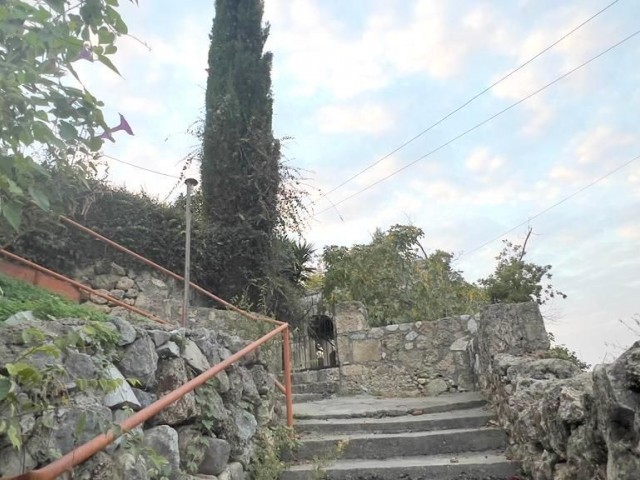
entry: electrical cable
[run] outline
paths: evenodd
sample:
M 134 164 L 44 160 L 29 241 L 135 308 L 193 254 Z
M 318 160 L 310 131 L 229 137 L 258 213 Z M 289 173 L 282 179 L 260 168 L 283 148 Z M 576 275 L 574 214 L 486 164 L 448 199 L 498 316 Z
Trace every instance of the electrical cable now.
M 180 179 L 180 177 L 162 172 L 150 169 L 122 160 L 106 154 L 101 154 L 101 158 L 102 157 L 108 158 L 117 162 L 155 174 L 164 176 L 177 179 Z
M 639 155 L 624 163 L 576 191 L 570 195 L 530 217 L 526 221 L 522 222 L 497 236 L 468 251 L 461 253 L 456 260 L 458 260 L 465 255 L 469 255 L 479 250 L 519 228 L 527 224 L 532 220 L 548 212 L 554 208 L 562 204 L 593 186 L 634 162 L 640 159 L 640 155 Z
M 611 51 L 639 34 L 640 30 L 638 30 L 608 48 L 597 55 L 577 66 L 535 91 L 512 104 L 481 122 L 470 128 L 422 156 L 387 175 L 373 183 L 326 208 L 314 215 L 316 217 L 321 214 L 336 207 L 341 204 L 368 190 L 392 177 L 442 149 L 459 139 L 463 137 L 510 110 L 543 91 L 570 75 Z
M 461 105 L 447 114 L 437 121 L 381 158 L 347 179 L 327 192 L 310 204 L 314 205 L 327 196 L 353 180 L 410 144 L 443 122 L 504 81 L 561 42 L 604 12 L 621 0 L 615 0 L 575 27 L 560 38 L 542 50 L 522 64 L 487 87 L 483 90 L 473 96 Z

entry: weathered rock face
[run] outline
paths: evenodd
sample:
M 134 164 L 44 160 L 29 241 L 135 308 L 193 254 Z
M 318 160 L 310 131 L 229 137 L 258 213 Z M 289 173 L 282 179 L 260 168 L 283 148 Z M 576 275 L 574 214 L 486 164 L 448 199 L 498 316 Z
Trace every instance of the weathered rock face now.
M 640 369 L 640 342 L 636 343 L 612 365 L 598 365 L 592 373 L 582 372 L 571 362 L 555 358 L 540 358 L 547 355 L 548 342 L 543 334 L 544 325 L 535 305 L 493 305 L 479 317 L 478 332 L 469 350 L 478 384 L 495 404 L 499 421 L 509 435 L 511 455 L 521 461 L 525 470 L 534 480 L 628 480 L 640 478 L 640 393 L 637 380 Z
M 607 464 L 607 478 L 628 479 L 637 478 L 640 473 L 640 389 L 638 383 L 638 373 L 640 369 L 640 342 L 637 342 L 611 365 L 600 365 L 595 368 L 593 376 L 595 404 L 598 414 L 598 428 L 602 435 L 606 444 L 608 453 Z
M 12 476 L 48 463 L 79 445 L 108 430 L 115 423 L 122 422 L 131 412 L 147 406 L 215 364 L 245 342 L 238 338 L 203 329 L 170 331 L 146 324 L 134 325 L 122 318 L 112 317 L 103 329 L 117 334 L 108 346 L 96 340 L 81 329 L 83 322 L 71 320 L 42 322 L 29 315 L 17 315 L 9 325 L 0 323 L 0 371 L 34 345 L 25 343 L 25 330 L 34 328 L 46 334 L 45 343 L 82 334 L 82 343 L 64 349 L 52 357 L 40 353 L 24 358 L 25 363 L 47 372 L 50 388 L 64 388 L 59 401 L 43 413 L 22 415 L 17 427 L 25 443 L 21 452 L 14 450 L 6 436 L 0 434 L 0 476 Z M 74 478 L 114 480 L 148 480 L 159 455 L 167 461 L 164 473 L 172 479 L 187 478 L 185 456 L 188 446 L 183 437 L 183 430 L 209 433 L 191 437 L 201 448 L 203 455 L 194 472 L 200 478 L 225 478 L 229 480 L 242 480 L 251 456 L 258 426 L 257 417 L 261 419 L 260 425 L 268 425 L 276 421 L 274 379 L 257 354 L 244 364 L 236 364 L 199 389 L 188 394 L 157 415 L 143 427 L 139 427 L 130 433 L 141 438 L 134 444 L 121 437 L 107 449 L 74 470 Z M 37 399 L 38 392 L 18 388 L 17 395 L 21 400 Z M 126 379 L 136 379 L 141 383 L 132 388 Z M 0 400 L 0 414 L 8 408 L 6 402 Z M 149 456 L 149 448 L 155 452 L 153 457 Z
M 218 475 L 225 471 L 230 458 L 231 448 L 230 444 L 225 440 L 219 439 L 211 435 L 204 435 L 196 429 L 192 427 L 181 428 L 179 435 L 179 441 L 180 453 L 184 469 L 187 469 L 189 461 L 197 463 L 197 471 L 202 474 L 209 475 Z
M 158 368 L 158 394 L 160 397 L 178 388 L 189 380 L 185 361 L 181 358 L 172 358 L 174 359 L 160 360 Z M 154 423 L 159 423 L 176 426 L 186 423 L 188 419 L 195 417 L 197 414 L 197 409 L 194 391 L 190 392 L 159 413 L 154 419 Z
M 158 355 L 155 349 L 155 345 L 148 335 L 144 334 L 139 337 L 130 345 L 125 348 L 124 354 L 119 364 L 120 369 L 125 376 L 138 379 L 145 388 L 151 388 L 155 386 L 156 379 L 155 375 L 157 367 Z
M 178 434 L 176 430 L 167 425 L 161 425 L 156 427 L 149 429 L 144 432 L 144 441 L 145 445 L 164 458 L 168 463 L 170 472 L 176 476 L 180 469 L 180 453 L 178 441 Z

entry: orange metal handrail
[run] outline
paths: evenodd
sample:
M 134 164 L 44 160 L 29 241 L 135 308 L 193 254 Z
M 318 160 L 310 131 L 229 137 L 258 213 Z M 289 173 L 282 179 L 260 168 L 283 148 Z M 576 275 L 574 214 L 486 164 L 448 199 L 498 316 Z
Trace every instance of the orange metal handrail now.
M 285 395 L 287 418 L 287 425 L 292 427 L 294 422 L 293 415 L 292 379 L 291 358 L 290 342 L 289 327 L 282 332 L 283 338 L 283 352 L 284 362 L 283 368 Z
M 65 282 L 75 287 L 80 290 L 84 291 L 101 298 L 105 299 L 110 302 L 147 318 L 157 323 L 169 325 L 169 322 L 139 308 L 125 303 L 114 297 L 102 293 L 67 277 L 37 264 L 22 257 L 7 251 L 7 250 L 0 248 L 0 254 L 10 259 L 18 262 L 40 272 L 45 273 L 57 279 Z
M 184 281 L 184 277 L 171 271 L 125 247 L 79 223 L 67 217 L 61 215 L 59 218 L 64 222 L 122 252 L 126 253 L 149 266 L 179 281 Z M 200 293 L 217 302 L 229 309 L 238 313 L 252 320 L 262 321 L 278 325 L 282 325 L 286 323 L 264 316 L 248 312 L 239 308 L 192 282 L 188 284 Z
M 259 347 L 277 335 L 282 334 L 286 353 L 289 345 L 288 324 L 283 324 L 249 345 L 190 381 L 134 414 L 119 424 L 121 435 L 142 424 L 170 405 L 206 382 L 238 360 Z M 59 459 L 42 468 L 1 480 L 52 480 L 85 461 L 98 452 L 104 449 L 115 440 L 118 436 L 112 428 L 107 433 L 99 435 L 86 443 L 69 452 Z M 291 384 L 290 365 L 285 352 L 285 386 L 290 398 Z M 287 401 L 287 425 L 293 427 L 293 412 L 291 402 Z

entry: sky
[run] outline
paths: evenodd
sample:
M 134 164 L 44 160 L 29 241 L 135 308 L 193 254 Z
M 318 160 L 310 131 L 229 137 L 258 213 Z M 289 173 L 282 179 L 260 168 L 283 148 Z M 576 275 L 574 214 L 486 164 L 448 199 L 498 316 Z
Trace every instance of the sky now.
M 285 139 L 283 152 L 290 164 L 304 170 L 313 215 L 304 236 L 318 247 L 368 242 L 375 229 L 410 223 L 424 229 L 426 250 L 444 249 L 457 255 L 455 265 L 472 282 L 491 273 L 503 238 L 518 242 L 533 228 L 527 258 L 536 263 L 553 266 L 553 285 L 569 296 L 544 308 L 548 330 L 590 364 L 611 360 L 640 336 L 633 322 L 640 312 L 640 159 L 620 168 L 640 154 L 640 34 L 634 37 L 505 112 L 496 115 L 640 29 L 640 1 L 620 0 L 528 65 L 404 147 L 398 148 L 610 4 L 612 0 L 516 0 L 509 2 L 497 0 L 265 0 L 265 19 L 272 27 L 266 48 L 273 52 L 274 134 Z M 199 142 L 186 131 L 202 115 L 210 32 L 214 15 L 214 2 L 140 1 L 138 6 L 123 1 L 121 11 L 132 35 L 121 40 L 114 61 L 123 75 L 119 77 L 94 62 L 77 65 L 85 85 L 106 104 L 106 117 L 116 124 L 120 112 L 128 119 L 136 136 L 116 135 L 116 143 L 106 145 L 109 180 L 135 191 L 143 190 L 162 199 L 174 197 L 184 187 L 174 188 L 184 165 L 183 159 Z M 537 215 L 592 183 L 597 183 L 547 211 Z M 338 189 L 334 188 L 374 163 L 369 169 Z M 198 165 L 191 165 L 186 173 L 198 177 Z M 162 173 L 153 173 L 127 165 L 122 161 Z

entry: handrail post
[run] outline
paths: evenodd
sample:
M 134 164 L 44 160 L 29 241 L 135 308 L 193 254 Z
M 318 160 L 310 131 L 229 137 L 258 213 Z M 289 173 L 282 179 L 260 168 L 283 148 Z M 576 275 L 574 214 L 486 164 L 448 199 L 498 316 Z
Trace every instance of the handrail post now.
M 282 331 L 283 339 L 283 350 L 284 362 L 283 368 L 285 392 L 287 423 L 288 427 L 293 427 L 294 423 L 293 410 L 292 387 L 291 366 L 291 355 L 289 331 L 289 326 Z

